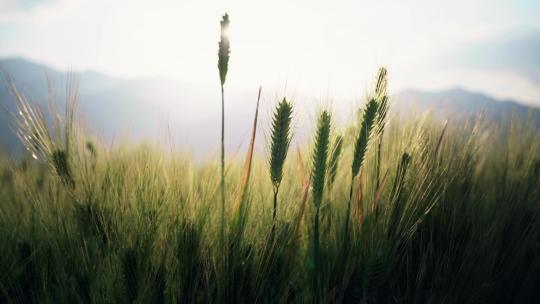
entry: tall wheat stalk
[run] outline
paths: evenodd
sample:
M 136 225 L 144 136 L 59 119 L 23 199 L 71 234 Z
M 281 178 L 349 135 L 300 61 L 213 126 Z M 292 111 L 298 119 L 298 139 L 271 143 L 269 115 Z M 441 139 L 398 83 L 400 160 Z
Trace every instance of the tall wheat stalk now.
M 319 290 L 321 266 L 320 239 L 320 208 L 323 198 L 326 174 L 331 123 L 331 116 L 327 111 L 323 111 L 320 115 L 318 119 L 313 156 L 312 181 L 313 179 L 313 202 L 315 209 L 315 214 L 313 220 L 313 257 L 315 268 L 315 274 L 314 278 L 315 290 Z
M 283 169 L 291 139 L 290 129 L 292 117 L 292 105 L 284 98 L 277 106 L 273 116 L 272 124 L 270 153 L 271 153 L 269 162 L 270 168 L 270 175 L 273 187 L 273 205 L 272 226 L 271 237 L 274 238 L 278 201 L 278 195 L 283 175 Z
M 221 194 L 221 206 L 220 227 L 221 245 L 224 246 L 225 241 L 225 147 L 224 140 L 225 117 L 224 110 L 225 106 L 224 95 L 224 86 L 228 69 L 228 64 L 230 52 L 230 44 L 228 35 L 229 21 L 229 17 L 227 13 L 225 13 L 220 21 L 221 33 L 219 44 L 218 59 L 218 65 L 221 87 L 221 154 L 221 180 L 220 184 Z
M 318 119 L 313 156 L 313 167 L 312 171 L 313 181 L 313 201 L 316 208 L 320 207 L 323 197 L 325 183 L 328 153 L 329 143 L 329 139 L 331 124 L 331 116 L 327 111 L 323 111 L 320 115 Z
M 221 164 L 220 168 L 221 178 L 220 184 L 221 200 L 220 223 L 220 244 L 222 261 L 221 278 L 221 282 L 224 283 L 228 272 L 228 245 L 225 239 L 226 232 L 225 221 L 225 140 L 224 136 L 225 122 L 225 114 L 224 87 L 228 68 L 228 64 L 230 52 L 230 44 L 228 35 L 229 21 L 229 17 L 227 13 L 225 13 L 220 22 L 221 31 L 218 54 L 218 66 L 221 88 Z M 227 288 L 222 285 L 220 285 L 218 292 L 223 301 L 227 298 Z
M 348 237 L 351 203 L 353 194 L 354 180 L 358 174 L 362 166 L 368 146 L 368 143 L 376 117 L 378 105 L 376 100 L 372 98 L 366 105 L 363 112 L 363 119 L 359 133 L 356 140 L 355 145 L 352 167 L 351 168 L 351 181 L 350 185 L 349 198 L 347 206 L 345 222 L 345 234 L 344 232 L 345 241 L 347 241 Z

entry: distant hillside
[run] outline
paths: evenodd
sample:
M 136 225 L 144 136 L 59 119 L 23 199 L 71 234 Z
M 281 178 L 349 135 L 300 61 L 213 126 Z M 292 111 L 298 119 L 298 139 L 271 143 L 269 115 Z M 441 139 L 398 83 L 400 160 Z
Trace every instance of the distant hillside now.
M 188 147 L 194 152 L 217 153 L 218 149 L 220 106 L 220 94 L 218 86 L 210 88 L 187 84 L 161 78 L 121 79 L 94 72 L 75 72 L 74 75 L 79 81 L 79 108 L 87 128 L 94 134 L 111 142 L 117 142 L 127 136 L 131 139 L 154 138 L 163 141 L 171 139 L 177 144 Z M 48 67 L 18 58 L 0 59 L 0 71 L 10 76 L 22 93 L 46 109 L 48 102 L 48 78 L 54 85 L 54 91 L 61 106 L 64 99 L 67 75 Z M 257 95 L 256 88 L 252 90 L 227 90 L 227 119 L 226 134 L 229 139 L 229 149 L 236 149 L 248 134 Z M 21 147 L 18 140 L 11 130 L 8 112 L 15 113 L 15 105 L 6 82 L 3 78 L 0 82 L 0 146 L 10 151 L 20 151 Z
M 536 127 L 540 129 L 540 109 L 524 105 L 516 101 L 510 100 L 498 100 L 486 95 L 472 92 L 457 88 L 438 92 L 429 92 L 414 90 L 408 90 L 400 92 L 395 96 L 393 105 L 404 114 L 408 114 L 412 111 L 429 111 L 438 119 L 447 119 L 460 121 L 467 120 L 472 120 L 476 118 L 480 115 L 485 118 L 490 120 L 494 120 L 500 123 L 506 123 L 509 119 L 513 118 L 521 120 L 530 119 L 536 123 Z
M 80 111 L 84 119 L 85 125 L 92 133 L 111 142 L 118 142 L 127 135 L 131 139 L 151 138 L 165 140 L 171 139 L 178 145 L 187 148 L 198 155 L 217 153 L 220 121 L 219 87 L 205 87 L 197 85 L 181 83 L 161 78 L 126 79 L 116 78 L 94 72 L 78 72 L 74 74 L 79 81 Z M 393 107 L 402 113 L 431 110 L 436 117 L 458 120 L 474 118 L 481 111 L 487 117 L 500 121 L 513 113 L 520 119 L 524 119 L 530 113 L 540 128 L 540 110 L 531 108 L 512 101 L 499 101 L 485 95 L 474 93 L 459 89 L 434 93 L 409 90 L 396 94 L 393 98 Z M 63 101 L 66 81 L 66 74 L 42 65 L 18 58 L 0 59 L 0 71 L 10 76 L 18 87 L 25 95 L 46 108 L 48 100 L 47 77 L 52 81 L 59 102 Z M 248 135 L 256 99 L 256 88 L 249 90 L 226 90 L 226 131 L 228 151 L 235 152 L 241 143 L 245 143 Z M 0 147 L 11 152 L 21 151 L 20 144 L 10 127 L 10 118 L 5 110 L 15 114 L 14 103 L 6 83 L 3 79 L 0 83 Z M 263 106 L 260 124 L 265 125 L 272 101 L 268 100 Z M 305 134 L 309 124 L 304 121 L 297 131 L 297 135 Z
M 24 93 L 26 97 L 46 107 L 48 100 L 48 79 L 52 85 L 53 89 L 59 100 L 63 100 L 64 96 L 66 79 L 65 73 L 58 72 L 44 65 L 35 63 L 19 58 L 0 59 L 0 72 L 14 81 L 20 91 Z M 15 105 L 8 86 L 7 79 L 0 77 L 0 146 L 4 149 L 10 151 L 19 151 L 21 147 L 18 140 L 13 131 L 10 123 L 12 118 L 7 113 L 16 113 Z M 76 73 L 80 83 L 79 89 L 81 96 L 91 95 L 105 89 L 119 85 L 122 81 L 105 75 L 93 72 Z

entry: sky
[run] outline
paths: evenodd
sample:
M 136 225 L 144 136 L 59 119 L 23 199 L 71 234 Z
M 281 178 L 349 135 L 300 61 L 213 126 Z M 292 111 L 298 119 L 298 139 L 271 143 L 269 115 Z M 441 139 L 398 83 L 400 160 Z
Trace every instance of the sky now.
M 443 1 L 421 0 L 357 0 L 353 1 L 285 0 L 262 1 L 218 0 L 181 1 L 177 0 L 0 0 L 0 57 L 23 57 L 63 70 L 94 70 L 114 76 L 129 78 L 146 77 L 166 77 L 189 83 L 217 85 L 219 81 L 217 66 L 217 44 L 219 37 L 219 20 L 222 13 L 228 12 L 231 19 L 231 56 L 227 86 L 242 88 L 255 88 L 260 84 L 266 88 L 321 97 L 350 98 L 363 96 L 372 83 L 378 67 L 385 66 L 389 69 L 390 90 L 397 91 L 405 89 L 439 90 L 460 87 L 488 94 L 500 98 L 512 98 L 526 103 L 540 105 L 540 0 L 463 0 Z

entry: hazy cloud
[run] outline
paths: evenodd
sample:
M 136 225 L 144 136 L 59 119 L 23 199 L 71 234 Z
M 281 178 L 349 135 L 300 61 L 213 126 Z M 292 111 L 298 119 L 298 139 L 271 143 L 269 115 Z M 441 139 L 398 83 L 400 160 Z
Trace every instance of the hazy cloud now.
M 38 6 L 43 5 L 50 4 L 54 2 L 54 0 L 3 0 L 0 4 L 0 9 L 5 13 L 7 12 L 11 13 L 19 11 L 29 11 L 33 9 Z
M 486 42 L 474 44 L 458 53 L 453 63 L 474 67 L 496 70 L 502 70 L 525 75 L 540 86 L 540 29 L 527 29 L 525 30 L 516 30 Z
M 218 33 L 218 20 L 222 12 L 227 11 L 231 14 L 232 55 L 228 86 L 256 87 L 261 83 L 268 88 L 283 88 L 286 82 L 289 87 L 317 96 L 330 94 L 339 97 L 359 96 L 371 84 L 372 76 L 381 64 L 390 67 L 393 90 L 411 86 L 421 88 L 471 85 L 482 90 L 491 86 L 481 74 L 496 74 L 499 79 L 512 80 L 519 93 L 506 96 L 533 101 L 538 83 L 536 76 L 538 56 L 531 56 L 531 52 L 537 52 L 537 34 L 525 35 L 514 42 L 514 33 L 539 28 L 540 16 L 540 1 L 513 0 L 442 1 L 422 0 L 400 1 L 381 0 L 365 1 L 279 0 L 264 2 L 241 0 L 221 1 L 215 0 L 185 1 L 167 0 L 155 1 L 133 0 L 63 0 L 31 1 L 28 10 L 13 3 L 21 1 L 9 0 L 3 4 L 11 10 L 0 10 L 0 56 L 22 56 L 62 69 L 93 69 L 114 75 L 129 77 L 161 75 L 186 81 L 214 84 L 217 80 L 215 62 Z M 484 93 L 502 94 L 499 87 Z M 513 51 L 520 58 L 512 58 Z

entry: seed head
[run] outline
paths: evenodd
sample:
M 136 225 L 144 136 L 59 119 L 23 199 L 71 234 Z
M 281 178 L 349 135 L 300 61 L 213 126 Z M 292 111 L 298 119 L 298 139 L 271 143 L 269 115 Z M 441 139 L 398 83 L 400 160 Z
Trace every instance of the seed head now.
M 230 43 L 228 35 L 229 21 L 229 16 L 226 12 L 222 17 L 222 20 L 220 21 L 221 29 L 221 34 L 219 43 L 218 60 L 218 66 L 220 77 L 222 87 L 225 83 L 228 69 L 228 64 L 230 52 Z
M 376 99 L 371 99 L 367 104 L 364 110 L 363 119 L 359 133 L 355 144 L 354 157 L 352 167 L 352 176 L 355 177 L 358 173 L 362 165 L 366 151 L 367 151 L 368 142 L 377 112 L 378 105 Z
M 270 172 L 271 178 L 274 188 L 278 188 L 280 183 L 281 183 L 283 167 L 287 154 L 291 138 L 290 132 L 290 128 L 292 117 L 292 105 L 284 98 L 278 105 L 274 113 L 272 123 L 271 141 L 270 152 L 271 152 L 270 159 Z
M 331 129 L 331 116 L 327 111 L 323 111 L 319 117 L 317 127 L 313 157 L 312 182 L 313 180 L 313 193 L 314 203 L 317 208 L 319 208 L 323 197 L 326 173 L 328 153 L 330 129 Z

